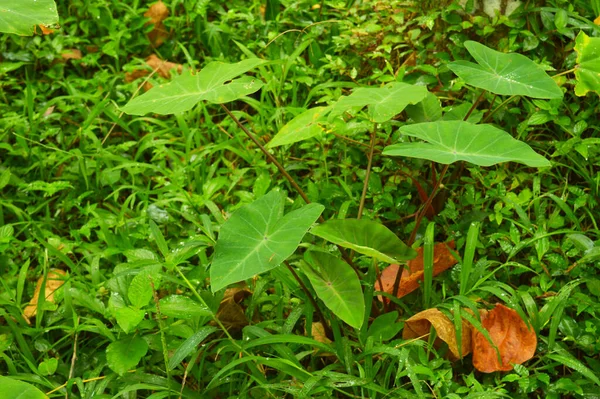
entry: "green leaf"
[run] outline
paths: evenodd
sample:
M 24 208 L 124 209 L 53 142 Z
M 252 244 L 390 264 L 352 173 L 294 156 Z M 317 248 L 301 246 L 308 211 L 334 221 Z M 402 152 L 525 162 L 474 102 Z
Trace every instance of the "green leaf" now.
M 315 136 L 322 132 L 325 128 L 318 122 L 324 120 L 323 116 L 328 113 L 331 108 L 329 107 L 316 107 L 308 110 L 295 117 L 284 126 L 280 130 L 267 145 L 268 148 L 272 148 L 281 145 L 290 144 L 310 138 Z
M 318 236 L 343 247 L 348 248 L 365 255 L 373 257 L 383 262 L 392 263 L 413 259 L 417 256 L 416 251 L 404 244 L 395 234 L 382 224 L 374 221 L 363 219 L 333 219 L 314 227 L 309 233 Z
M 574 93 L 578 96 L 585 96 L 589 91 L 593 91 L 600 95 L 600 38 L 591 38 L 582 31 L 576 37 L 574 50 L 577 52 L 575 75 L 577 82 Z
M 48 397 L 41 391 L 32 385 L 25 382 L 2 376 L 0 376 L 0 386 L 2 390 L 2 396 L 6 398 L 21 399 L 47 399 Z
M 159 303 L 161 314 L 172 317 L 188 319 L 186 318 L 201 316 L 209 316 L 213 313 L 202 304 L 182 295 L 171 295 L 160 300 Z
M 409 117 L 413 120 L 418 123 L 425 122 L 432 122 L 441 119 L 442 115 L 442 110 L 441 106 L 440 101 L 437 96 L 428 91 L 426 97 L 422 101 L 415 105 L 408 105 L 406 108 L 406 112 Z
M 20 35 L 33 35 L 35 26 L 38 25 L 54 25 L 58 23 L 59 19 L 56 5 L 54 0 L 0 0 L 0 32 L 9 33 L 14 33 Z
M 217 241 L 212 265 L 210 270 L 211 288 L 214 293 L 229 284 L 244 280 L 258 274 L 263 273 L 276 267 L 293 253 L 310 227 L 317 219 L 325 208 L 319 204 L 310 204 L 289 213 L 283 217 L 283 195 L 275 190 L 250 204 L 242 207 L 227 220 L 221 228 L 219 237 Z
M 363 323 L 365 307 L 361 285 L 358 277 L 350 265 L 334 256 L 327 253 L 314 252 L 308 252 L 306 257 L 309 262 L 315 269 L 308 268 L 304 269 L 317 295 L 330 310 L 342 320 L 351 326 L 359 329 Z
M 570 354 L 565 351 L 558 354 L 550 353 L 545 356 L 550 359 L 558 362 L 578 372 L 596 384 L 600 386 L 600 379 L 597 374 L 592 371 L 581 362 Z
M 106 350 L 106 357 L 109 368 L 118 374 L 122 376 L 128 371 L 134 368 L 146 354 L 148 349 L 148 345 L 144 339 L 134 336 L 116 341 L 109 344 Z
M 404 110 L 405 107 L 410 104 L 416 104 L 424 99 L 428 92 L 424 86 L 416 86 L 404 83 L 397 82 L 393 82 L 381 88 L 361 88 L 355 89 L 351 95 L 342 97 L 335 103 L 329 117 L 329 121 L 334 118 L 353 108 L 361 108 L 368 106 L 370 121 L 378 123 L 386 122 Z
M 154 284 L 154 290 L 159 288 L 161 265 L 154 265 L 142 269 L 131 281 L 128 291 L 128 298 L 135 307 L 140 308 L 146 306 L 152 297 L 153 295 L 153 288 L 152 284 Z
M 200 328 L 197 332 L 184 341 L 177 349 L 173 355 L 169 360 L 169 370 L 172 370 L 176 367 L 189 355 L 196 349 L 197 345 L 214 332 L 218 330 L 216 327 L 209 326 L 205 326 Z
M 504 95 L 522 95 L 531 97 L 548 99 L 557 98 L 562 98 L 563 94 L 561 90 L 552 78 L 548 76 L 542 68 L 524 55 L 513 53 L 507 54 L 496 51 L 474 41 L 466 41 L 465 46 L 478 64 L 461 60 L 447 64 L 455 74 L 464 79 L 467 84 L 490 91 L 495 94 Z
M 41 362 L 38 367 L 38 370 L 41 375 L 48 376 L 53 375 L 56 371 L 58 364 L 58 359 L 53 357 Z
M 513 138 L 510 134 L 491 125 L 483 124 L 477 125 L 462 121 L 438 121 L 404 126 L 400 128 L 402 134 L 424 140 L 427 143 L 419 142 L 402 143 L 389 146 L 384 149 L 383 154 L 390 156 L 403 156 L 430 160 L 444 164 L 448 164 L 463 160 L 481 166 L 488 166 L 509 161 L 521 163 L 533 167 L 541 167 L 552 166 L 549 161 L 534 151 L 526 144 Z
M 6 168 L 0 175 L 0 189 L 4 188 L 8 183 L 9 183 L 11 174 L 10 169 Z
M 121 109 L 128 114 L 141 115 L 152 113 L 164 115 L 187 111 L 192 108 L 200 101 L 206 101 L 217 104 L 230 102 L 259 90 L 263 84 L 260 80 L 246 76 L 238 79 L 232 80 L 238 76 L 266 62 L 266 61 L 256 58 L 244 60 L 234 64 L 230 64 L 219 62 L 211 62 L 197 74 L 186 72 L 175 78 L 169 83 L 155 87 L 144 94 L 132 100 Z
M 138 324 L 144 319 L 145 315 L 145 311 L 128 307 L 123 307 L 115 310 L 114 314 L 118 324 L 122 329 L 126 333 L 133 331 Z
M 573 243 L 577 249 L 584 252 L 592 249 L 595 245 L 593 241 L 585 235 L 577 233 L 573 233 L 573 234 L 566 235 L 568 239 L 573 242 Z

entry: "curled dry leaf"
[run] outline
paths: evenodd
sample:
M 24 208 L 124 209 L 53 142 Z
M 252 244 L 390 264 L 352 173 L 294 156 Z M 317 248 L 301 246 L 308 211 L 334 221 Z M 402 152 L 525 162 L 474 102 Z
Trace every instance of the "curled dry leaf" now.
M 520 364 L 532 358 L 535 353 L 537 343 L 537 339 L 534 331 L 528 327 L 515 310 L 509 308 L 501 304 L 497 304 L 495 308 L 482 317 L 482 325 L 488 332 L 492 340 L 499 350 L 502 363 L 499 362 L 495 349 L 479 331 L 473 328 L 472 332 L 473 352 L 473 364 L 480 371 L 487 373 L 498 371 L 508 371 L 513 369 L 513 364 Z
M 410 293 L 418 288 L 420 283 L 424 278 L 424 260 L 423 255 L 424 249 L 421 247 L 417 249 L 418 256 L 415 259 L 408 261 L 406 269 L 402 270 L 402 274 L 398 291 L 397 297 L 400 298 Z M 448 248 L 455 248 L 454 240 L 447 243 L 439 243 L 434 245 L 434 267 L 433 276 L 436 276 L 454 265 L 458 262 Z M 397 273 L 399 272 L 400 266 L 396 264 L 392 264 L 383 271 L 380 278 L 381 282 L 376 281 L 375 290 L 386 292 L 392 294 L 393 288 Z M 383 300 L 381 296 L 378 296 L 379 300 Z
M 38 25 L 43 35 L 48 35 L 54 33 L 54 30 L 44 25 Z
M 146 60 L 146 64 L 154 70 L 159 75 L 164 78 L 169 79 L 171 76 L 171 71 L 175 69 L 179 73 L 181 73 L 183 66 L 180 64 L 162 60 L 155 54 L 151 54 Z M 129 73 L 125 73 L 125 81 L 129 83 L 139 78 L 146 76 L 150 73 L 148 70 L 142 69 L 137 69 Z M 152 85 L 147 81 L 144 85 L 144 90 L 146 91 L 152 88 Z
M 82 58 L 82 52 L 78 49 L 65 49 L 61 54 L 62 59 L 66 61 L 74 59 L 74 60 L 78 60 Z
M 434 344 L 437 348 L 441 344 L 440 340 L 447 343 L 452 359 L 459 359 L 467 355 L 471 352 L 471 325 L 463 319 L 462 321 L 461 346 L 462 357 L 459 351 L 456 336 L 456 332 L 453 321 L 437 309 L 432 308 L 423 311 L 406 320 L 403 332 L 403 339 L 410 339 L 429 336 L 431 326 L 435 329 L 437 336 L 436 340 Z
M 146 17 L 150 18 L 149 24 L 153 24 L 154 26 L 153 30 L 147 34 L 153 46 L 157 47 L 161 45 L 165 40 L 169 36 L 163 23 L 164 20 L 168 17 L 169 13 L 167 6 L 163 2 L 159 0 L 158 2 L 151 5 L 144 15 Z
M 241 304 L 246 298 L 252 295 L 250 290 L 243 288 L 228 288 L 225 292 L 224 296 L 219 306 L 216 316 L 226 328 L 234 333 L 241 330 L 241 329 L 249 324 L 248 318 L 246 317 L 245 310 Z
M 59 269 L 51 269 L 48 273 L 44 290 L 45 296 L 45 301 L 52 303 L 54 302 L 54 294 L 64 283 L 65 272 Z M 26 321 L 29 322 L 29 318 L 30 318 L 36 315 L 40 292 L 45 278 L 43 276 L 38 279 L 34 293 L 34 294 L 30 302 L 23 311 Z
M 332 342 L 327 336 L 323 325 L 321 322 L 313 322 L 312 325 L 311 330 L 311 334 L 314 339 L 319 342 L 323 343 L 328 344 Z

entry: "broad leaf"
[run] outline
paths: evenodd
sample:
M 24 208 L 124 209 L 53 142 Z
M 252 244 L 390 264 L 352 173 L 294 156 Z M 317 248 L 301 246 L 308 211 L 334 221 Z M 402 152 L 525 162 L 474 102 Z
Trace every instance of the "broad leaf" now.
M 239 209 L 223 224 L 215 248 L 215 252 L 210 271 L 211 287 L 213 292 L 220 290 L 229 284 L 244 280 L 258 274 L 263 273 L 276 267 L 293 253 L 310 227 L 317 219 L 325 208 L 319 204 L 310 204 L 289 213 L 283 217 L 283 195 L 276 191 L 272 191 L 261 198 Z
M 23 381 L 17 380 L 3 376 L 0 376 L 0 384 L 2 397 L 8 398 L 37 399 L 47 399 L 48 397 L 41 391 L 34 386 Z
M 211 62 L 195 75 L 187 71 L 174 79 L 169 83 L 155 87 L 144 94 L 132 100 L 122 108 L 123 112 L 130 114 L 141 115 L 149 113 L 154 113 L 163 115 L 183 112 L 193 108 L 199 101 L 206 101 L 217 104 L 229 102 L 255 92 L 261 88 L 263 84 L 260 80 L 246 76 L 238 79 L 232 80 L 238 76 L 266 62 L 266 61 L 256 58 L 244 60 L 234 64 L 230 64 L 219 62 Z
M 384 262 L 391 263 L 412 259 L 417 255 L 416 251 L 406 245 L 391 231 L 383 225 L 374 221 L 362 219 L 333 219 L 314 227 L 310 232 L 314 235 L 318 236 L 341 246 L 372 257 Z
M 330 254 L 321 252 L 308 252 L 307 258 L 314 269 L 308 268 L 304 269 L 317 295 L 330 310 L 342 320 L 351 326 L 359 329 L 363 323 L 365 307 L 361 285 L 357 275 L 351 267 L 345 262 Z
M 329 112 L 330 107 L 316 107 L 308 110 L 295 117 L 284 126 L 280 130 L 267 145 L 268 148 L 272 148 L 281 145 L 290 144 L 310 138 L 315 136 L 322 132 L 325 128 L 318 122 L 324 120 L 324 116 Z
M 549 161 L 534 151 L 525 143 L 515 139 L 508 133 L 491 125 L 477 125 L 461 121 L 438 121 L 404 126 L 400 128 L 402 134 L 418 138 L 426 141 L 426 143 L 420 142 L 401 143 L 385 147 L 383 154 L 390 156 L 403 156 L 430 160 L 444 164 L 448 164 L 463 160 L 481 166 L 488 166 L 509 161 L 521 163 L 533 167 L 544 167 L 552 165 Z
M 109 344 L 106 350 L 106 358 L 109 368 L 121 376 L 131 369 L 137 366 L 142 357 L 146 355 L 148 349 L 148 345 L 144 339 L 136 336 L 132 337 L 127 337 L 118 341 L 113 342 Z
M 202 304 L 184 296 L 178 295 L 172 295 L 160 300 L 159 303 L 160 310 L 162 314 L 167 316 L 186 319 L 187 318 L 201 316 L 209 316 L 213 313 Z
M 576 38 L 574 48 L 577 53 L 577 57 L 576 61 L 578 65 L 575 70 L 575 75 L 577 82 L 574 93 L 578 96 L 584 96 L 589 91 L 593 91 L 600 95 L 600 38 L 591 38 L 581 31 Z
M 115 317 L 119 325 L 126 334 L 134 330 L 137 326 L 144 318 L 146 312 L 142 310 L 136 309 L 129 307 L 123 307 L 115 310 Z
M 377 88 L 361 88 L 355 89 L 351 95 L 341 97 L 334 105 L 329 117 L 330 120 L 338 116 L 351 109 L 357 108 L 360 109 L 368 105 L 369 117 L 372 122 L 381 123 L 389 120 L 404 110 L 405 107 L 410 104 L 416 104 L 424 99 L 428 92 L 424 86 L 416 86 L 404 83 L 393 82 L 383 87 Z
M 506 54 L 491 49 L 479 43 L 472 41 L 466 41 L 465 46 L 478 64 L 462 60 L 449 63 L 448 66 L 455 74 L 464 79 L 466 83 L 489 91 L 495 94 L 504 95 L 522 95 L 531 97 L 548 99 L 557 98 L 562 98 L 563 94 L 561 90 L 552 78 L 548 76 L 544 70 L 526 56 L 515 53 Z
M 36 25 L 53 25 L 58 23 L 59 19 L 56 5 L 54 0 L 3 0 L 0 5 L 0 32 L 9 33 L 13 33 L 21 35 L 32 35 Z

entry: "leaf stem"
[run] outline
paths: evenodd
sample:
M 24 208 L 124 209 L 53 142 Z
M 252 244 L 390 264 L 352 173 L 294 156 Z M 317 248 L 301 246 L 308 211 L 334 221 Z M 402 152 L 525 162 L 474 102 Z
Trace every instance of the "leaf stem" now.
M 488 121 L 497 111 L 503 107 L 509 102 L 518 96 L 514 95 L 512 96 L 511 96 L 498 105 L 495 109 L 487 114 L 483 121 L 484 123 Z
M 357 219 L 361 219 L 364 208 L 364 205 L 368 188 L 368 186 L 372 165 L 375 141 L 376 137 L 377 125 L 375 122 L 373 129 L 371 133 L 370 143 L 368 157 L 368 163 L 362 192 L 359 204 L 358 214 L 357 215 Z

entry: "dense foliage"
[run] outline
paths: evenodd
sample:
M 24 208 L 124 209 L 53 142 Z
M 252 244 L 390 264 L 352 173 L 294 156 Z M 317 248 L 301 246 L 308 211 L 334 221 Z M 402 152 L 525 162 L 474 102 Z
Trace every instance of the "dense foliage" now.
M 0 384 L 20 393 L 33 385 L 51 397 L 95 398 L 232 397 L 251 398 L 522 397 L 597 397 L 600 383 L 600 228 L 600 149 L 598 84 L 593 79 L 595 57 L 585 65 L 578 55 L 600 35 L 598 0 L 526 0 L 508 17 L 501 9 L 486 15 L 481 1 L 315 0 L 164 0 L 165 15 L 149 12 L 150 4 L 137 0 L 57 1 L 60 28 L 31 36 L 3 35 L 0 39 L 2 97 L 0 124 Z M 434 307 L 450 318 L 459 335 L 465 318 L 481 333 L 485 331 L 477 314 L 499 302 L 513 308 L 538 336 L 534 358 L 505 372 L 482 373 L 438 339 L 434 328 L 422 339 L 404 339 L 401 331 L 409 317 Z M 426 265 L 420 288 L 399 298 L 392 291 L 380 292 L 382 270 L 415 257 L 418 247 Z M 470 74 L 479 57 L 532 68 L 535 78 L 519 85 L 518 68 L 508 89 L 486 86 L 505 66 L 484 73 L 479 82 Z M 430 137 L 432 131 L 453 136 L 458 129 L 482 140 L 474 151 L 454 155 L 448 142 Z M 452 256 L 459 262 L 445 272 L 435 273 L 434 242 L 452 242 Z M 482 138 L 494 136 L 501 142 L 490 149 Z M 187 92 L 184 106 L 170 101 Z

